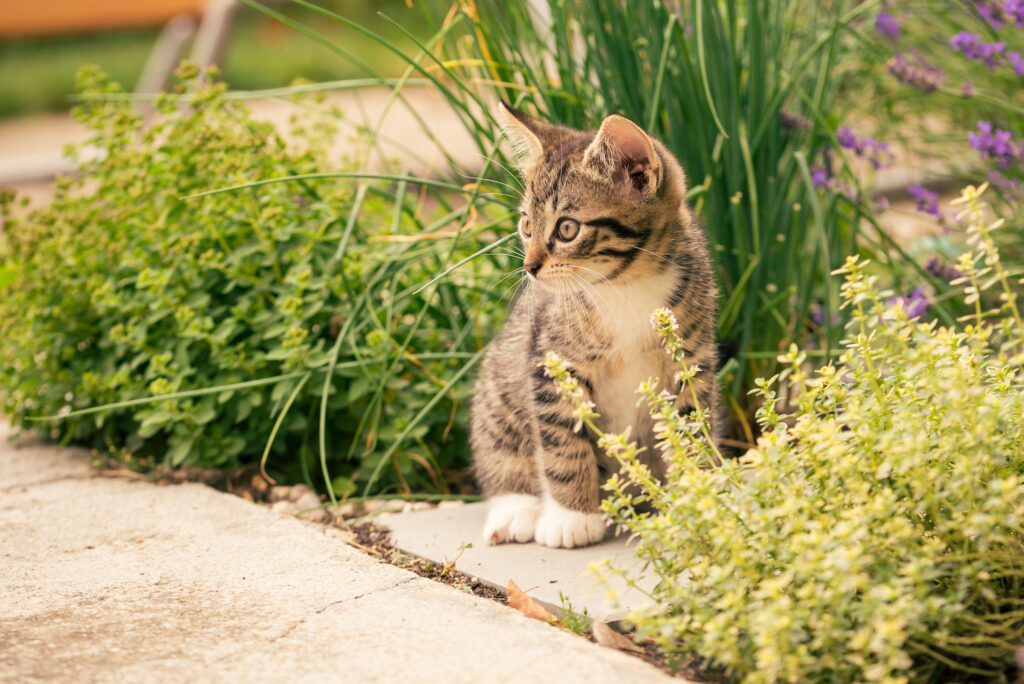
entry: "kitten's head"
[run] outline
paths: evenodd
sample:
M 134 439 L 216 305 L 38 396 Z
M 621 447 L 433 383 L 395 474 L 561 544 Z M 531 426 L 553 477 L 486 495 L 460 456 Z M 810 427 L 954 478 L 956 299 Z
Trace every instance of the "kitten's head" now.
M 531 278 L 545 286 L 623 283 L 656 271 L 680 238 L 680 226 L 688 222 L 685 177 L 679 164 L 664 146 L 631 121 L 617 114 L 606 117 L 597 133 L 579 131 L 537 120 L 502 103 L 501 109 L 506 122 L 506 132 L 514 148 L 524 187 L 518 231 L 525 251 L 524 268 Z

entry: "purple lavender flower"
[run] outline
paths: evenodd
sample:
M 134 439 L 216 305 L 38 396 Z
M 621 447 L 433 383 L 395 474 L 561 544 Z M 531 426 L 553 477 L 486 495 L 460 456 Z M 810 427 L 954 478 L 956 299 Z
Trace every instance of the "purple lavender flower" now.
M 907 187 L 906 190 L 908 194 L 916 200 L 916 209 L 921 212 L 929 214 L 937 218 L 941 218 L 941 211 L 938 206 L 938 193 L 925 188 L 918 183 Z
M 980 45 L 981 39 L 979 35 L 966 32 L 960 32 L 951 37 L 950 44 L 956 50 L 963 53 L 964 57 L 970 60 L 976 60 L 979 56 L 978 46 Z
M 925 262 L 924 267 L 925 271 L 934 277 L 949 282 L 965 276 L 960 270 L 945 261 L 937 255 L 934 255 Z
M 908 295 L 899 295 L 889 300 L 888 304 L 893 306 L 900 305 L 908 318 L 912 320 L 923 316 L 927 311 L 929 307 L 929 300 L 921 288 L 917 287 Z
M 848 126 L 844 126 L 835 134 L 838 142 L 842 147 L 853 150 L 858 154 L 860 154 L 861 150 L 858 139 Z
M 1000 168 L 1005 169 L 1013 162 L 1024 153 L 1024 146 L 1018 147 L 1012 141 L 1010 132 L 992 126 L 991 122 L 985 121 L 979 121 L 977 125 L 977 132 L 968 132 L 968 141 L 970 146 L 979 152 L 982 157 L 995 159 Z
M 998 30 L 1003 26 L 1005 22 L 1004 7 L 999 4 L 996 0 L 971 0 L 977 11 L 990 25 L 993 29 Z
M 779 124 L 786 130 L 797 131 L 808 130 L 811 126 L 811 122 L 806 118 L 798 114 L 794 113 L 780 107 L 779 114 Z
M 875 32 L 882 36 L 897 41 L 901 38 L 901 30 L 899 22 L 890 14 L 885 12 L 881 12 L 876 16 L 875 23 Z
M 888 72 L 902 84 L 913 87 L 925 92 L 935 91 L 944 79 L 944 73 L 940 68 L 919 55 L 912 52 L 906 55 L 897 52 L 887 65 Z
M 1024 0 L 1006 0 L 1003 7 L 1005 13 L 1008 19 L 1013 21 L 1017 28 L 1024 28 Z
M 823 188 L 827 189 L 831 189 L 832 183 L 832 178 L 825 167 L 820 165 L 813 165 L 811 169 L 812 182 L 815 189 L 819 189 Z
M 950 43 L 953 48 L 961 52 L 966 59 L 973 61 L 982 61 L 993 72 L 1003 61 L 1005 57 L 1005 42 L 987 43 L 982 43 L 979 35 L 966 32 L 960 32 L 951 37 Z
M 840 146 L 853 151 L 857 156 L 867 159 L 875 169 L 890 165 L 894 156 L 887 143 L 877 141 L 872 137 L 859 139 L 847 125 L 837 130 L 836 139 Z
M 1008 52 L 1006 56 L 1010 65 L 1017 76 L 1024 76 L 1024 58 L 1022 58 L 1021 53 L 1016 51 Z
M 1005 43 L 1001 42 L 996 43 L 982 44 L 978 47 L 981 59 L 988 68 L 990 72 L 994 71 L 997 65 L 1001 63 L 1005 49 Z
M 996 188 L 1003 193 L 1006 198 L 1012 201 L 1020 198 L 1022 194 L 1022 184 L 1020 178 L 1009 178 L 997 171 L 991 171 L 988 176 L 989 182 Z

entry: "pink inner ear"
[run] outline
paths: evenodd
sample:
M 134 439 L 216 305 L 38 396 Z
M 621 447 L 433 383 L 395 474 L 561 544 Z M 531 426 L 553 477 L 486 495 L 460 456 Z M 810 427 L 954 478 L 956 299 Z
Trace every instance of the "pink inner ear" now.
M 642 133 L 631 123 L 616 116 L 616 120 L 609 122 L 607 131 L 608 139 L 621 157 L 621 162 L 629 168 L 629 175 L 643 169 L 635 169 L 634 165 L 646 165 L 650 163 L 650 151 L 649 144 Z
M 640 170 L 650 162 L 647 147 L 643 140 L 639 139 L 635 136 L 632 136 L 625 140 L 616 140 L 616 146 L 624 161 L 630 163 L 630 174 Z

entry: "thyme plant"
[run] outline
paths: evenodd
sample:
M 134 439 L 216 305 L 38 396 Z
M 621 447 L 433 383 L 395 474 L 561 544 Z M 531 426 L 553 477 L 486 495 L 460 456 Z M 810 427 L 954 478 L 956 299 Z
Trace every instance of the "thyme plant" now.
M 958 328 L 909 318 L 901 300 L 881 290 L 868 262 L 853 256 L 836 273 L 845 276 L 840 297 L 851 313 L 843 355 L 835 362 L 811 371 L 805 352 L 794 346 L 779 358 L 784 368 L 776 377 L 757 381 L 762 432 L 756 446 L 740 458 L 713 468 L 714 450 L 702 437 L 702 415 L 677 416 L 667 390 L 643 386 L 669 470 L 665 482 L 654 481 L 626 435 L 600 435 L 601 445 L 622 465 L 622 474 L 609 479 L 604 511 L 618 528 L 633 535 L 647 571 L 658 578 L 651 606 L 631 613 L 639 637 L 652 638 L 670 655 L 697 654 L 747 682 L 937 681 L 968 676 L 1001 678 L 1024 632 L 1024 333 L 1015 293 L 991 237 L 1002 221 L 988 222 L 980 198 L 983 188 L 966 188 L 960 201 L 970 249 L 958 263 L 972 313 Z M 546 363 L 562 392 L 576 398 L 580 420 L 592 426 L 593 408 L 580 403 L 570 371 L 556 358 Z M 677 355 L 680 345 L 667 310 L 652 317 L 669 353 Z M 683 391 L 690 373 L 682 359 Z M 638 512 L 640 502 L 649 503 L 651 513 Z

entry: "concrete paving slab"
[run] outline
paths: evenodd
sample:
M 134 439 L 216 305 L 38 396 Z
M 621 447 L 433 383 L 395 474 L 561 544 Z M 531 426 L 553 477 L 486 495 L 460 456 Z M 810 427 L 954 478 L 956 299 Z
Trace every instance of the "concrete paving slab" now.
M 527 618 L 499 604 L 440 585 L 374 559 L 345 544 L 339 532 L 307 523 L 197 484 L 160 486 L 146 482 L 82 476 L 82 452 L 39 446 L 44 452 L 15 448 L 0 439 L 0 466 L 3 473 L 26 472 L 37 458 L 49 458 L 50 476 L 39 482 L 25 482 L 0 492 L 0 653 L 0 682 L 47 681 L 69 682 L 148 681 L 174 682 L 365 681 L 670 681 L 668 676 L 645 663 Z
M 25 433 L 15 437 L 8 424 L 0 421 L 0 445 L 20 452 L 20 457 L 15 459 L 0 459 L 0 493 L 34 484 L 71 477 L 90 477 L 93 473 L 88 461 L 88 451 L 77 449 L 54 450 L 52 446 L 45 445 L 37 435 Z
M 573 549 L 554 549 L 534 543 L 490 546 L 483 543 L 482 534 L 488 503 L 482 502 L 462 506 L 379 516 L 379 523 L 391 529 L 392 544 L 405 552 L 440 564 L 457 558 L 456 569 L 504 591 L 510 578 L 533 598 L 558 616 L 561 609 L 561 594 L 567 596 L 577 614 L 586 609 L 589 616 L 605 622 L 618 622 L 625 616 L 623 611 L 648 605 L 649 600 L 644 593 L 628 586 L 617 576 L 610 576 L 609 586 L 615 591 L 623 607 L 618 607 L 611 600 L 606 589 L 599 587 L 590 566 L 608 559 L 635 577 L 643 575 L 642 563 L 636 558 L 624 535 L 596 545 Z M 637 583 L 644 590 L 652 590 L 657 580 L 648 574 Z M 459 556 L 460 548 L 467 543 L 473 544 Z

